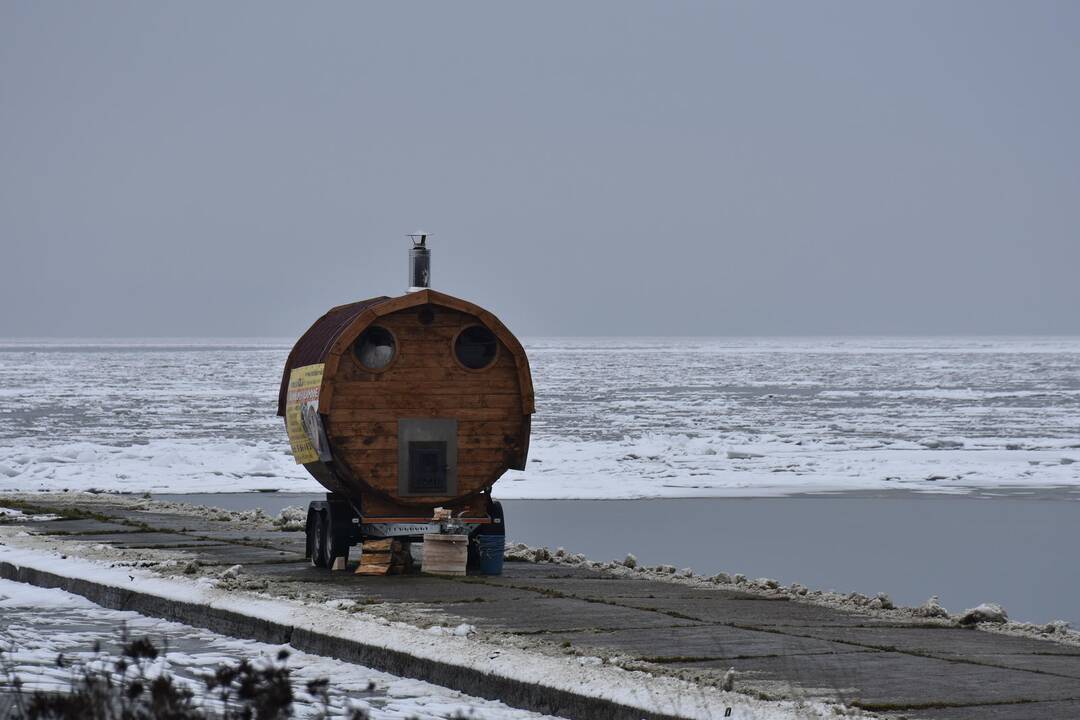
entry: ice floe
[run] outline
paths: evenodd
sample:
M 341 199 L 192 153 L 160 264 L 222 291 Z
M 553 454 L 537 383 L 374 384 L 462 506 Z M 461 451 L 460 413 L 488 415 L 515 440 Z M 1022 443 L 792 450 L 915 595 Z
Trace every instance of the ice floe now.
M 526 341 L 538 397 L 528 468 L 508 473 L 496 488 L 504 498 L 619 498 L 775 495 L 795 492 L 902 488 L 936 493 L 964 493 L 971 488 L 1080 486 L 1080 340 L 1064 338 L 746 338 L 740 339 L 552 338 Z M 288 343 L 239 341 L 0 342 L 0 490 L 85 490 L 168 493 L 280 490 L 315 493 L 323 490 L 290 456 L 281 420 L 275 415 L 278 385 Z

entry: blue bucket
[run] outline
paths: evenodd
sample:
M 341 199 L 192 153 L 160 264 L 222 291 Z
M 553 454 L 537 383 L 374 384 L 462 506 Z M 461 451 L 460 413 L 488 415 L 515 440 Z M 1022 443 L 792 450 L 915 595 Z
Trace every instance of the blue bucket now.
M 478 568 L 481 574 L 488 575 L 501 575 L 503 567 L 503 558 L 505 543 L 505 535 L 500 534 L 496 535 L 478 534 L 472 539 L 477 545 L 479 559 Z

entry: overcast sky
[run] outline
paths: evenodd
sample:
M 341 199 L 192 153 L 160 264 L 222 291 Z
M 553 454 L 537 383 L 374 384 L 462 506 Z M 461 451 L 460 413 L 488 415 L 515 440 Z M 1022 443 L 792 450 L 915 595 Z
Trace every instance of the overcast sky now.
M 296 336 L 330 306 L 378 294 L 399 294 L 406 283 L 406 233 L 420 227 L 433 233 L 433 286 L 487 306 L 520 335 L 946 333 L 1080 333 L 1080 2 L 704 3 L 679 2 L 399 3 L 38 2 L 0 1 L 0 336 Z

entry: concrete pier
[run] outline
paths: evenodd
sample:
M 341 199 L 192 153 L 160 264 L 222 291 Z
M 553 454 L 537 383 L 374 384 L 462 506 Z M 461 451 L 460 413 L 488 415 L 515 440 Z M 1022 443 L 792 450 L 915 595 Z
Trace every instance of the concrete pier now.
M 133 552 L 168 552 L 214 569 L 242 564 L 246 581 L 315 591 L 330 599 L 346 599 L 401 609 L 415 617 L 473 624 L 480 630 L 510 633 L 537 644 L 538 652 L 622 656 L 638 668 L 716 685 L 730 666 L 737 670 L 737 689 L 773 699 L 831 699 L 893 718 L 1035 720 L 1080 717 L 1080 648 L 953 626 L 878 618 L 811 604 L 724 589 L 697 588 L 646 579 L 617 577 L 588 567 L 507 562 L 504 576 L 452 578 L 421 576 L 365 577 L 314 569 L 303 559 L 304 533 L 237 527 L 237 523 L 176 512 L 132 511 L 130 504 L 105 498 L 95 501 L 92 516 L 71 517 L 70 505 L 35 499 L 35 508 L 69 515 L 63 519 L 19 524 L 21 528 L 72 545 L 102 544 Z M 394 673 L 408 674 L 476 694 L 475 680 L 456 682 L 451 673 L 410 665 L 401 658 L 355 653 L 349 658 Z M 598 708 L 565 700 L 553 708 L 503 688 L 506 702 L 581 717 L 600 717 Z M 8 567 L 3 575 L 26 581 L 56 585 L 59 581 L 41 575 L 36 579 Z M 238 618 L 233 634 L 250 632 Z M 182 621 L 199 625 L 198 618 L 184 616 Z M 153 614 L 153 606 L 130 608 Z

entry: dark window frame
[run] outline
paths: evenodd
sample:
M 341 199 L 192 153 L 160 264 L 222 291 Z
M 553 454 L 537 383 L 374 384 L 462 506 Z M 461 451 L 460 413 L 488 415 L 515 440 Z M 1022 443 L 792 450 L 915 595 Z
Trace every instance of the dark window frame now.
M 351 344 L 350 353 L 358 366 L 366 372 L 379 373 L 384 372 L 391 368 L 397 361 L 400 355 L 400 347 L 398 339 L 395 333 L 383 325 L 373 324 L 366 327 L 356 338 Z M 364 363 L 360 356 L 360 346 L 366 335 L 373 330 L 382 331 L 386 332 L 389 336 L 392 344 L 393 353 L 389 361 L 383 367 L 372 367 Z
M 463 327 L 456 333 L 451 341 L 450 350 L 452 356 L 457 364 L 463 369 L 469 372 L 484 372 L 494 366 L 499 361 L 501 342 L 498 337 L 492 330 L 482 323 L 473 323 Z M 465 333 L 474 329 L 480 329 L 489 334 L 494 347 L 494 351 L 489 362 L 483 366 L 477 367 L 472 367 L 463 362 L 458 354 L 458 342 Z

